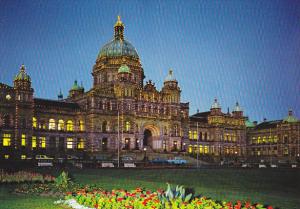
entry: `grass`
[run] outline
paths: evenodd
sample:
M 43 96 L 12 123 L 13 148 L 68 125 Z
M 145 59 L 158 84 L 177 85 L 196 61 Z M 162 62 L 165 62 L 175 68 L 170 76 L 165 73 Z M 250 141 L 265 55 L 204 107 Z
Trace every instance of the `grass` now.
M 143 187 L 151 190 L 155 190 L 159 188 L 166 188 L 166 182 L 176 185 L 181 184 L 193 188 L 197 194 L 201 194 L 219 200 L 235 200 L 240 199 L 263 203 L 270 204 L 281 209 L 299 209 L 300 203 L 300 170 L 282 169 L 253 169 L 249 170 L 235 169 L 203 169 L 199 170 L 187 169 L 171 169 L 149 170 L 144 170 L 124 169 L 120 170 L 114 169 L 86 169 L 82 170 L 70 170 L 69 172 L 76 182 L 87 184 L 96 184 L 101 187 L 108 190 L 116 188 L 132 189 L 138 187 Z M 8 192 L 10 188 L 2 186 L 0 186 L 0 208 L 3 209 L 50 209 L 63 208 L 52 204 L 56 200 L 48 197 L 17 196 L 13 195 Z M 57 174 L 57 172 L 50 172 Z

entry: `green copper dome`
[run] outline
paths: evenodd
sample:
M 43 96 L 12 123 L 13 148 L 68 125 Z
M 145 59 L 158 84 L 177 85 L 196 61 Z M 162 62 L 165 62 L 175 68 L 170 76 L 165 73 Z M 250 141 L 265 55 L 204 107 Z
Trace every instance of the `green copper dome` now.
M 105 56 L 108 57 L 129 56 L 137 58 L 138 58 L 138 55 L 136 50 L 133 46 L 132 44 L 125 40 L 118 39 L 114 39 L 102 47 L 102 48 L 98 56 L 99 57 Z
M 298 120 L 293 114 L 292 110 L 289 110 L 288 115 L 283 121 L 284 122 L 290 123 L 294 123 L 298 122 Z
M 255 124 L 248 119 L 248 120 L 245 121 L 245 124 L 247 128 L 254 128 L 255 126 Z
M 121 65 L 119 69 L 118 68 L 118 73 L 130 73 L 130 68 L 126 65 Z
M 71 89 L 72 90 L 79 90 L 83 88 L 79 86 L 77 80 L 75 80 L 73 85 Z
M 103 46 L 99 53 L 98 58 L 106 56 L 107 57 L 130 56 L 130 57 L 139 58 L 136 50 L 132 44 L 126 40 L 124 38 L 124 28 L 125 28 L 119 16 L 118 15 L 118 19 L 114 27 L 115 34 L 114 35 L 114 39 L 108 43 Z
M 25 70 L 25 67 L 26 66 L 22 65 L 19 72 L 15 77 L 14 80 L 20 80 L 31 81 L 31 79 L 29 75 L 27 74 Z

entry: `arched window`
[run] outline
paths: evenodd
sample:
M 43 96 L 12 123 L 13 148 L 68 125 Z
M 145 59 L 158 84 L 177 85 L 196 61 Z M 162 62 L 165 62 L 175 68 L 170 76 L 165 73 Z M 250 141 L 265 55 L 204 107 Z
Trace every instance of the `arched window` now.
M 37 120 L 34 116 L 32 119 L 32 126 L 33 128 L 37 128 Z
M 179 132 L 178 128 L 178 125 L 176 123 L 174 127 L 174 132 L 175 136 L 178 136 L 178 130 Z
M 57 126 L 55 124 L 55 120 L 53 119 L 49 119 L 49 130 L 55 130 L 55 126 Z
M 80 131 L 84 131 L 85 129 L 84 122 L 81 120 L 80 119 L 79 124 Z
M 126 132 L 130 131 L 131 125 L 129 121 L 126 121 L 125 124 L 125 131 L 128 131 Z
M 73 121 L 69 120 L 67 122 L 67 131 L 73 131 L 74 130 Z
M 102 124 L 102 132 L 107 132 L 107 121 L 104 121 Z
M 59 131 L 64 130 L 64 120 L 60 119 L 58 121 L 58 129 Z

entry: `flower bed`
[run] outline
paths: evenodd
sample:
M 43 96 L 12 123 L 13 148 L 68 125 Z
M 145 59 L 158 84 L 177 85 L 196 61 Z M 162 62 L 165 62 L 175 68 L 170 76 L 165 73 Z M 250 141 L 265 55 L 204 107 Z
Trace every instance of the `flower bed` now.
M 244 202 L 240 201 L 234 202 L 217 201 L 204 197 L 198 197 L 186 198 L 188 196 L 182 197 L 176 193 L 177 189 L 174 193 L 169 193 L 169 190 L 165 191 L 160 190 L 153 192 L 139 188 L 131 191 L 121 190 L 112 190 L 111 192 L 105 191 L 99 191 L 95 190 L 91 192 L 86 192 L 85 190 L 81 190 L 76 193 L 69 192 L 65 197 L 68 201 L 66 203 L 73 199 L 84 208 L 94 208 L 98 209 L 102 208 L 109 209 L 129 208 L 138 209 L 146 208 L 153 209 L 222 209 L 274 209 L 270 206 L 265 206 L 261 204 L 252 204 L 248 202 Z M 72 208 L 72 203 L 68 205 Z
M 17 172 L 13 173 L 8 173 L 1 170 L 0 173 L 0 183 L 15 183 L 30 182 L 39 183 L 52 182 L 56 179 L 53 176 L 49 175 L 43 175 L 38 173 L 22 171 Z

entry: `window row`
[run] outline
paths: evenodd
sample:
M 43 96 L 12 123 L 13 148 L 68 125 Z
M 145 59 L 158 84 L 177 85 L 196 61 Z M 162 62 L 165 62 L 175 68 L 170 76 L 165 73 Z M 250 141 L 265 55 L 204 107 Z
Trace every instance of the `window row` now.
M 63 148 L 72 149 L 76 148 L 79 149 L 84 149 L 85 145 L 85 141 L 81 138 L 76 140 L 75 139 L 70 137 L 65 140 L 64 138 L 60 138 L 57 144 L 55 138 L 50 137 L 50 140 L 46 141 L 46 137 L 40 136 L 41 137 L 32 136 L 31 139 L 31 148 L 34 149 L 38 147 L 41 148 L 45 148 L 49 146 L 51 148 L 59 147 Z M 4 133 L 2 137 L 2 146 L 7 147 L 12 146 L 12 138 L 11 134 L 5 133 Z M 21 137 L 20 142 L 21 146 L 25 146 L 29 144 L 29 139 L 26 138 L 26 134 L 22 134 Z
M 49 119 L 48 124 L 48 126 L 44 121 L 40 121 L 39 124 L 37 120 L 35 117 L 33 117 L 32 122 L 32 127 L 34 128 L 45 129 L 45 131 L 48 127 L 48 130 L 54 130 L 65 131 L 63 130 L 70 131 L 74 131 L 74 123 L 72 120 L 68 120 L 65 122 L 64 120 L 60 119 L 57 121 L 54 119 Z M 80 131 L 84 131 L 85 129 L 84 122 L 81 120 L 79 120 L 78 123 L 78 130 Z

